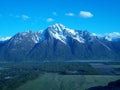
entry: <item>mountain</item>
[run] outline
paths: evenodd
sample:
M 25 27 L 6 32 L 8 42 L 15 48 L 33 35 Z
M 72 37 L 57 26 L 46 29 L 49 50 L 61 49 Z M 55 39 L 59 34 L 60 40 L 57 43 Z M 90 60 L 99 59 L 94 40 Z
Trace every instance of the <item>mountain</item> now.
M 100 38 L 101 38 L 105 39 L 109 41 L 113 41 L 120 40 L 120 33 L 116 32 L 112 32 L 114 33 L 107 33 L 103 35 L 96 35 Z
M 0 41 L 5 41 L 10 39 L 12 37 L 2 37 L 1 39 L 0 37 Z
M 0 41 L 0 60 L 3 61 L 46 61 L 61 61 L 80 60 L 119 60 L 120 58 L 120 34 L 116 32 L 109 34 L 108 34 L 101 36 L 96 35 L 91 33 L 87 31 L 76 30 L 70 29 L 61 24 L 54 24 L 53 26 L 49 26 L 49 27 L 42 31 L 34 32 L 30 31 L 18 33 L 12 37 L 8 40 L 2 41 Z

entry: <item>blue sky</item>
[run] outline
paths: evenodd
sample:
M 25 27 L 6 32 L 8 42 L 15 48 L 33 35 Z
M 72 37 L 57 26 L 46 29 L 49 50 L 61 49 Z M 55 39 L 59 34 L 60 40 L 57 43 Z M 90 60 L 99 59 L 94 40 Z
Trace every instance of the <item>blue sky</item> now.
M 0 37 L 11 36 L 12 36 L 18 32 L 21 32 L 29 30 L 37 31 L 40 30 L 45 29 L 50 25 L 52 25 L 56 23 L 61 23 L 67 27 L 74 29 L 84 30 L 88 30 L 90 32 L 100 34 L 114 32 L 120 32 L 120 0 L 0 0 Z

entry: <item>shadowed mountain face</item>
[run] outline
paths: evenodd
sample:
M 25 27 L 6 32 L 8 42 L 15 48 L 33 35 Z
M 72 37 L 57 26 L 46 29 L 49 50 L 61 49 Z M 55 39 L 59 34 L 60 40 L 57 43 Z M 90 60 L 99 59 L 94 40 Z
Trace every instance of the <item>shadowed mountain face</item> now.
M 55 24 L 55 25 L 48 27 L 46 30 L 37 32 L 33 32 L 31 31 L 19 33 L 14 36 L 10 39 L 5 41 L 1 41 L 0 44 L 0 60 L 7 61 L 22 61 L 26 60 L 39 61 L 58 61 L 81 60 L 119 60 L 120 58 L 120 37 L 113 38 L 109 36 L 99 37 L 98 36 L 88 32 L 89 31 L 85 31 L 75 30 L 67 28 L 61 24 Z

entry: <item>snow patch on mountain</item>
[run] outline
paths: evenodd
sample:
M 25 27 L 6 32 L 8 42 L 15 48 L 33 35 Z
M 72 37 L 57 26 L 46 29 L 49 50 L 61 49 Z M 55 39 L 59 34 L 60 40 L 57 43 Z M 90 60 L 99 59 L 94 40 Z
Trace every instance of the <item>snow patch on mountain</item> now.
M 34 34 L 32 38 L 32 40 L 35 42 L 33 43 L 38 43 L 39 39 L 39 36 L 36 34 Z
M 105 35 L 105 39 L 109 41 L 112 41 L 117 39 L 120 38 L 120 33 L 116 32 L 112 32 L 114 33 L 108 33 Z
M 54 38 L 55 38 L 66 44 L 65 39 L 67 38 L 62 35 L 57 33 L 50 32 Z
M 45 40 L 50 35 L 51 38 L 54 38 L 64 43 L 65 44 L 67 44 L 70 38 L 75 40 L 79 42 L 80 43 L 84 43 L 89 40 L 89 41 L 93 41 L 97 36 L 100 39 L 104 39 L 109 41 L 113 41 L 119 39 L 120 39 L 120 33 L 116 32 L 111 33 L 103 34 L 89 33 L 88 31 L 84 31 L 76 30 L 68 28 L 61 24 L 55 24 L 51 26 L 50 26 L 45 30 L 41 30 L 37 32 L 28 31 L 19 33 L 14 36 L 15 40 L 16 38 L 15 42 L 20 42 L 25 38 L 29 38 L 30 41 L 31 39 L 34 43 L 38 43 Z M 12 37 L 2 37 L 4 38 L 0 38 L 0 41 L 4 41 L 9 39 Z M 49 35 L 47 37 L 46 31 Z
M 58 32 L 62 32 L 63 29 L 64 31 L 65 27 L 65 26 L 61 24 L 55 24 L 52 26 L 50 27 Z
M 72 29 L 66 28 L 64 25 L 60 24 L 56 24 L 52 26 L 51 26 L 48 28 L 50 35 L 56 39 L 57 39 L 66 44 L 68 40 L 67 41 L 68 37 L 72 37 L 71 38 L 76 40 L 81 43 L 84 43 L 85 39 L 84 41 L 84 37 L 83 39 L 82 36 L 80 36 L 78 32 Z
M 22 32 L 17 34 L 10 39 L 15 41 L 13 42 L 16 43 L 20 43 L 24 40 L 33 41 L 31 42 L 38 43 L 39 41 L 39 37 L 40 37 L 38 32 L 28 31 L 24 32 Z
M 10 39 L 12 37 L 10 36 L 8 37 L 2 37 L 1 36 L 0 41 L 5 41 Z
M 118 32 L 114 32 L 110 33 L 100 34 L 96 34 L 97 37 L 101 39 L 104 39 L 110 41 L 115 41 L 119 39 L 120 39 L 120 33 Z M 94 33 L 94 35 L 95 35 L 95 34 Z

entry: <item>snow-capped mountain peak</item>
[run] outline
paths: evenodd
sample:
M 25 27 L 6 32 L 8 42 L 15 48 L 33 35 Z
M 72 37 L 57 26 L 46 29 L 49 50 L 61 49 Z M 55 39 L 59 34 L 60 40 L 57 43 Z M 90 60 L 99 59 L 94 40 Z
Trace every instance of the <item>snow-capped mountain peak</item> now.
M 61 24 L 54 24 L 52 27 L 51 25 L 52 29 L 56 30 L 60 32 L 65 29 L 65 26 Z
M 48 37 L 56 39 L 64 43 L 65 44 L 67 44 L 71 38 L 72 39 L 73 39 L 79 42 L 80 43 L 85 43 L 87 41 L 93 41 L 96 37 L 104 39 L 110 41 L 118 40 L 118 37 L 120 40 L 120 33 L 116 32 L 104 34 L 103 35 L 99 35 L 94 33 L 89 33 L 88 31 L 84 31 L 76 30 L 68 28 L 61 24 L 56 23 L 56 24 L 53 25 L 48 27 L 46 30 L 41 30 L 37 32 L 30 31 L 22 32 L 17 34 L 13 37 L 10 39 L 14 39 L 16 43 L 17 42 L 21 42 L 24 38 L 25 39 L 29 38 L 29 40 L 35 43 L 38 43 L 45 40 Z M 4 41 L 9 39 L 11 38 L 9 37 L 5 38 L 0 38 L 0 41 Z M 47 35 L 46 33 L 47 31 Z
M 119 39 L 120 39 L 120 33 L 118 32 L 114 32 L 110 33 L 101 34 L 97 34 L 95 35 L 99 38 L 102 38 L 108 41 L 115 41 Z
M 76 40 L 81 43 L 84 43 L 84 39 L 83 39 L 82 35 L 79 35 L 79 32 L 75 30 L 68 28 L 61 24 L 54 24 L 54 25 L 49 27 L 48 29 L 50 36 L 61 41 L 62 42 L 66 44 L 68 40 L 68 37 Z
M 120 38 L 120 33 L 116 32 L 112 32 L 114 33 L 108 33 L 105 35 L 105 39 L 109 41 L 115 40 L 119 38 Z
M 2 37 L 1 36 L 0 41 L 5 41 L 10 39 L 12 37 L 10 36 L 8 37 Z
M 112 60 L 117 59 L 115 60 L 120 60 L 120 33 L 115 32 L 107 34 L 100 35 L 86 31 L 76 30 L 68 28 L 61 24 L 56 24 L 52 26 L 51 26 L 46 29 L 42 31 L 43 30 L 36 32 L 30 31 L 18 33 L 11 38 L 11 39 L 4 42 L 0 41 L 0 55 L 1 60 L 6 60 L 8 61 L 13 60 L 17 61 L 26 60 L 40 61 L 52 60 L 50 61 L 59 60 L 88 60 L 86 59 L 93 60 L 91 59 L 98 60 L 96 59 L 101 60 L 105 59 L 108 60 Z
M 14 41 L 14 43 L 18 43 L 19 42 L 20 43 L 25 40 L 32 41 L 30 42 L 37 43 L 39 42 L 39 31 L 38 33 L 31 31 L 27 31 L 25 32 L 18 33 L 10 39 L 12 40 L 10 41 Z M 27 42 L 28 41 L 26 41 L 26 42 Z

